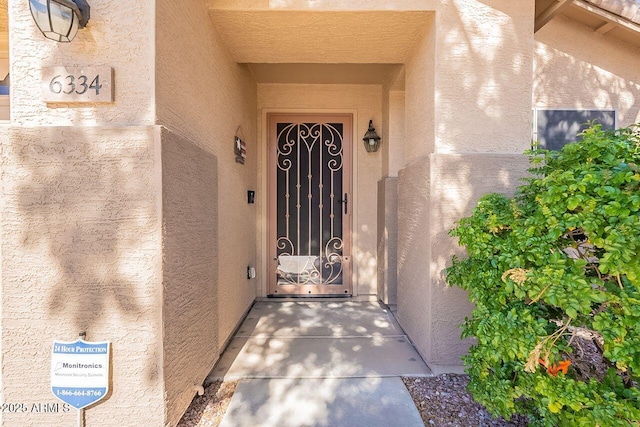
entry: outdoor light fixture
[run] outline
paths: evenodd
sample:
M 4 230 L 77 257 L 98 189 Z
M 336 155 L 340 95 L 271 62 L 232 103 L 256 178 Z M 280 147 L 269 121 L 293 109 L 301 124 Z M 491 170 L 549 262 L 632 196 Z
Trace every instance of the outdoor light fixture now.
M 377 134 L 374 127 L 373 128 L 372 120 L 370 120 L 368 129 L 363 138 L 365 148 L 367 152 L 377 152 L 379 148 L 381 138 Z
M 90 12 L 90 7 L 86 0 L 29 0 L 31 13 L 37 26 L 46 38 L 60 42 L 71 42 L 75 37 L 79 28 L 84 28 L 89 20 Z

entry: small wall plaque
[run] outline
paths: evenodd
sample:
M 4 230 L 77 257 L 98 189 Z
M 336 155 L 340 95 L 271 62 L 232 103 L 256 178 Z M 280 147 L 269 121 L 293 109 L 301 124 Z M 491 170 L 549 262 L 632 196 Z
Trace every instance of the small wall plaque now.
M 42 69 L 42 96 L 44 101 L 48 103 L 79 103 L 114 102 L 114 70 L 110 67 L 59 67 L 47 67 Z
M 246 144 L 240 137 L 236 136 L 235 139 L 234 147 L 234 151 L 236 155 L 236 162 L 243 164 L 245 163 L 247 151 L 246 153 Z

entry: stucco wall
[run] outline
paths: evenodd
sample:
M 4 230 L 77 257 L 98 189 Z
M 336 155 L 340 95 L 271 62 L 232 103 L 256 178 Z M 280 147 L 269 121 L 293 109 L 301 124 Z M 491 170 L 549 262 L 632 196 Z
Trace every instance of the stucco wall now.
M 436 20 L 432 19 L 427 25 L 426 32 L 405 68 L 405 100 L 404 163 L 401 167 L 419 158 L 427 155 L 433 151 L 435 146 L 436 118 L 435 70 L 436 50 Z
M 405 164 L 405 91 L 391 91 L 389 94 L 389 127 L 388 137 L 385 142 L 387 147 L 388 157 L 388 164 L 383 169 L 383 176 L 397 177 L 399 171 Z
M 431 188 L 431 171 L 428 157 L 414 160 L 398 173 L 398 209 L 397 284 L 398 321 L 427 362 L 431 362 L 432 348 L 431 331 L 433 319 L 431 309 L 431 283 L 429 262 L 431 258 L 430 234 L 431 202 L 430 198 Z
M 112 341 L 111 393 L 106 401 L 86 411 L 86 425 L 163 425 L 163 377 L 162 354 L 162 329 L 161 318 L 162 292 L 161 288 L 160 177 L 158 134 L 154 127 L 107 128 L 103 127 L 40 127 L 32 128 L 4 127 L 0 129 L 2 176 L 0 202 L 2 294 L 3 403 L 26 403 L 28 413 L 4 413 L 3 426 L 75 425 L 76 411 L 49 413 L 32 412 L 33 403 L 57 403 L 49 387 L 52 340 L 74 341 L 82 330 L 90 341 Z
M 467 351 L 469 343 L 459 339 L 460 331 L 458 326 L 471 311 L 471 306 L 465 293 L 458 288 L 449 287 L 445 280 L 445 269 L 450 263 L 451 256 L 455 253 L 462 255 L 462 251 L 448 233 L 458 219 L 469 214 L 481 196 L 490 192 L 498 192 L 511 195 L 528 169 L 528 158 L 519 155 L 474 154 L 458 155 L 435 154 L 427 158 L 418 159 L 400 171 L 398 201 L 399 210 L 398 253 L 398 313 L 400 323 L 433 369 L 448 369 L 449 365 L 461 364 L 459 358 Z
M 204 2 L 195 0 L 183 1 L 158 0 L 156 14 L 157 23 L 156 40 L 156 77 L 157 123 L 167 128 L 177 136 L 190 141 L 205 152 L 218 157 L 218 174 L 222 178 L 217 198 L 218 212 L 217 254 L 208 254 L 212 262 L 218 262 L 218 298 L 216 307 L 210 307 L 210 321 L 218 323 L 219 346 L 225 342 L 256 296 L 256 281 L 246 279 L 247 265 L 256 266 L 256 206 L 247 204 L 247 190 L 256 190 L 257 180 L 256 108 L 257 88 L 256 83 L 246 67 L 235 63 L 220 40 L 210 19 Z M 236 133 L 247 143 L 247 161 L 245 165 L 236 164 L 233 148 Z M 212 344 L 210 351 L 214 353 L 221 351 Z M 210 302 L 203 300 L 198 303 L 205 305 Z
M 443 153 L 466 152 L 489 152 L 520 153 L 529 147 L 530 140 L 532 59 L 533 53 L 533 41 L 534 1 L 490 0 L 466 0 L 451 2 L 441 13 L 436 15 L 435 28 L 436 45 L 435 58 L 435 150 Z M 409 66 L 407 72 L 407 96 L 409 96 Z M 427 65 L 422 67 L 429 70 Z
M 461 363 L 460 356 L 466 352 L 469 344 L 460 340 L 458 325 L 471 310 L 464 292 L 446 286 L 443 271 L 453 254 L 460 250 L 447 233 L 457 219 L 468 213 L 479 196 L 490 191 L 511 191 L 517 184 L 517 179 L 527 168 L 520 154 L 530 145 L 531 90 L 534 2 L 492 1 L 453 1 L 440 9 L 410 61 L 406 64 L 405 155 L 406 167 L 398 173 L 398 320 L 431 367 L 446 370 Z M 492 153 L 514 153 L 502 157 Z
M 354 126 L 354 191 L 355 208 L 354 213 L 354 239 L 353 258 L 356 281 L 354 287 L 360 295 L 375 295 L 377 290 L 377 266 L 376 262 L 377 246 L 377 183 L 381 176 L 381 153 L 366 153 L 362 138 L 367 130 L 370 118 L 374 121 L 377 132 L 382 132 L 382 85 L 306 85 L 260 84 L 258 90 L 258 108 L 262 111 L 296 111 L 321 112 L 329 110 L 347 112 L 355 111 Z M 266 163 L 263 162 L 261 176 L 265 181 L 261 187 L 266 190 Z M 266 289 L 266 282 L 262 282 L 263 289 Z M 259 140 L 266 141 L 264 134 Z M 263 194 L 262 207 L 266 200 Z
M 406 95 L 405 164 L 436 151 L 445 153 L 462 152 L 522 152 L 530 143 L 530 102 L 532 67 L 534 2 L 463 0 L 440 6 L 434 18 L 426 27 L 424 36 L 406 65 Z
M 631 45 L 605 35 L 599 35 L 590 28 L 559 15 L 536 33 L 533 102 L 534 107 L 543 108 L 598 109 L 617 109 L 618 126 L 625 126 L 640 122 L 640 47 Z
M 213 367 L 218 355 L 218 308 L 217 297 L 218 249 L 217 245 L 218 223 L 218 178 L 216 157 L 188 141 L 164 129 L 162 133 L 163 228 L 164 354 L 165 393 L 168 404 L 166 408 L 166 420 L 169 425 L 175 425 L 194 396 L 194 385 L 201 384 Z
M 378 183 L 378 192 L 377 209 L 378 213 L 377 234 L 378 241 L 377 260 L 377 298 L 386 304 L 393 305 L 397 305 L 397 252 L 398 230 L 398 219 L 397 215 L 398 197 L 397 191 L 398 187 L 398 177 L 388 177 L 381 179 Z
M 57 126 L 74 125 L 94 126 L 99 125 L 152 125 L 155 117 L 153 66 L 154 51 L 153 28 L 155 2 L 150 0 L 131 2 L 115 2 L 107 0 L 91 0 L 91 18 L 86 28 L 79 31 L 73 43 L 59 43 L 44 38 L 36 26 L 30 13 L 28 1 L 9 1 L 9 14 L 11 21 L 11 56 L 16 59 L 11 64 L 12 83 L 11 88 L 12 118 L 14 123 L 27 126 L 53 125 Z M 45 104 L 41 97 L 41 69 L 48 66 L 107 66 L 115 68 L 115 102 L 98 104 Z
M 465 292 L 458 288 L 449 287 L 445 280 L 445 268 L 450 265 L 452 253 L 462 255 L 463 251 L 458 246 L 456 241 L 448 236 L 448 232 L 461 217 L 470 215 L 478 200 L 481 196 L 491 192 L 497 192 L 511 196 L 517 186 L 521 184 L 521 178 L 527 176 L 528 158 L 520 154 L 512 155 L 489 154 L 455 155 L 434 154 L 431 159 L 432 182 L 430 234 L 431 250 L 430 275 L 432 279 L 430 304 L 433 318 L 431 339 L 433 343 L 430 359 L 434 364 L 450 364 L 452 359 L 465 353 L 469 344 L 458 339 L 460 332 L 459 326 L 470 311 L 471 307 Z

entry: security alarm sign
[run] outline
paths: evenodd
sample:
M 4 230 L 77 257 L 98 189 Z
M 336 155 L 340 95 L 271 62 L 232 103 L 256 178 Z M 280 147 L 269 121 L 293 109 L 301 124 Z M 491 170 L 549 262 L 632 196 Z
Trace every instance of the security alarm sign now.
M 54 396 L 80 410 L 105 398 L 109 389 L 109 364 L 110 342 L 89 342 L 79 339 L 73 342 L 53 341 L 51 364 L 51 388 Z
M 114 94 L 113 88 L 114 84 L 113 68 L 109 67 L 47 67 L 42 69 L 42 96 L 44 101 L 48 103 L 80 103 L 113 102 Z

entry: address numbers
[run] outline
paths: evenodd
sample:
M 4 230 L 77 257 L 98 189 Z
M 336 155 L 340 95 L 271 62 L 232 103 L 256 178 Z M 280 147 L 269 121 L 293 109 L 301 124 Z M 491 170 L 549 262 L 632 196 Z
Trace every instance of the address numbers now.
M 107 67 L 49 67 L 43 69 L 42 90 L 43 101 L 50 103 L 62 103 L 113 102 L 113 68 Z

